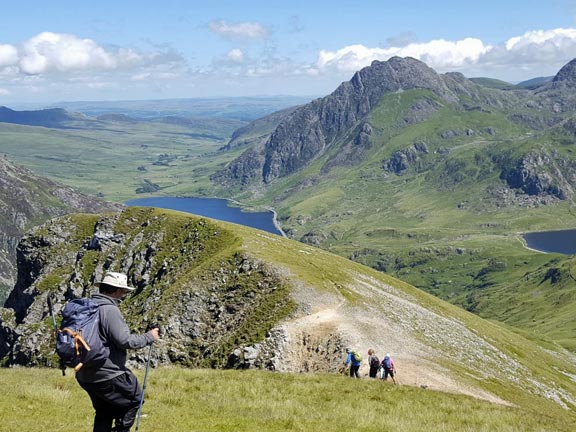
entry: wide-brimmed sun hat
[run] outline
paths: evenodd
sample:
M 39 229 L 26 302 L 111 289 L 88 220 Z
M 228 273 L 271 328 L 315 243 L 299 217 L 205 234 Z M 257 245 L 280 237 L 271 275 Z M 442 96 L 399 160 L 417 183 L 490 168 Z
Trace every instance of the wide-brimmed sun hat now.
M 129 287 L 127 283 L 127 275 L 122 273 L 114 272 L 106 272 L 104 277 L 101 282 L 97 282 L 95 285 L 98 287 L 103 284 L 106 285 L 132 291 L 136 288 Z

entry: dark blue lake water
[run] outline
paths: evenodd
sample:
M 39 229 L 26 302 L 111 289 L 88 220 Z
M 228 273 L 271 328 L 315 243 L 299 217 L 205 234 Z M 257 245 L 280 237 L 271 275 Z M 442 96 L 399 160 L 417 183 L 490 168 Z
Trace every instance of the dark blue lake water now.
M 565 254 L 576 254 L 576 229 L 569 230 L 551 231 L 541 232 L 537 232 L 522 234 L 529 248 L 544 252 L 549 252 Z
M 128 206 L 135 206 L 154 207 L 182 211 L 219 220 L 236 223 L 269 232 L 278 235 L 283 235 L 274 224 L 274 216 L 272 212 L 244 212 L 236 207 L 229 207 L 227 200 L 221 199 L 193 198 L 158 197 L 131 200 L 124 203 Z

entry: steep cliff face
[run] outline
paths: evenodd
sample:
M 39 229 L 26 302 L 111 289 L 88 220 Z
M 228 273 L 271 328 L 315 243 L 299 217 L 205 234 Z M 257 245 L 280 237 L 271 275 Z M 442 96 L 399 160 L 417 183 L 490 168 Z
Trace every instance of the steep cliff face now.
M 318 173 L 321 177 L 337 166 L 360 167 L 365 163 L 394 136 L 410 129 L 405 135 L 418 135 L 420 140 L 436 142 L 436 148 L 431 148 L 431 153 L 448 154 L 451 147 L 464 143 L 462 137 L 468 137 L 470 146 L 476 141 L 508 142 L 523 141 L 537 133 L 550 135 L 552 140 L 560 138 L 565 131 L 574 132 L 572 113 L 576 105 L 576 59 L 563 67 L 550 83 L 533 90 L 522 89 L 500 90 L 479 85 L 458 73 L 438 74 L 419 60 L 396 57 L 384 62 L 374 61 L 372 65 L 357 72 L 350 81 L 342 83 L 333 93 L 299 108 L 284 117 L 266 140 L 252 146 L 242 155 L 213 177 L 214 181 L 223 185 L 261 188 L 276 180 L 296 174 L 322 157 L 322 166 Z M 524 154 L 516 155 L 517 162 L 506 166 L 495 164 L 494 169 L 500 168 L 507 187 L 517 193 L 563 200 L 572 196 L 572 190 L 575 186 L 572 162 L 562 163 L 566 155 L 543 157 L 536 163 L 530 162 L 536 152 L 527 147 Z M 402 173 L 415 164 L 414 146 L 417 140 L 404 143 L 404 147 L 387 154 L 381 165 L 386 172 Z M 448 110 L 462 113 L 461 118 L 474 124 L 474 128 L 464 127 L 457 130 L 454 126 L 454 114 L 442 114 Z M 402 94 L 419 91 L 403 100 L 408 106 L 397 104 Z M 427 164 L 444 163 L 444 159 L 430 157 Z M 399 118 L 391 120 L 391 114 L 382 114 L 386 111 L 395 113 Z M 445 147 L 437 142 L 440 138 L 448 143 Z M 532 148 L 541 147 L 541 143 L 534 141 Z M 502 125 L 500 130 L 495 129 L 494 124 Z
M 517 161 L 515 165 L 503 171 L 502 175 L 511 189 L 519 189 L 529 196 L 550 196 L 555 197 L 561 200 L 571 199 L 574 195 L 574 187 L 576 187 L 576 162 L 567 160 L 556 155 L 551 155 L 546 152 L 542 151 L 540 152 L 527 154 Z
M 0 304 L 6 299 L 7 292 L 13 288 L 16 278 L 16 246 L 25 231 L 36 225 L 54 217 L 73 212 L 80 212 L 93 213 L 105 211 L 118 211 L 122 206 L 106 202 L 81 194 L 69 187 L 36 175 L 30 171 L 14 164 L 4 158 L 0 157 Z
M 343 83 L 331 94 L 299 108 L 285 118 L 272 133 L 267 141 L 253 147 L 213 178 L 217 181 L 224 183 L 240 180 L 244 185 L 254 181 L 269 183 L 275 179 L 294 173 L 321 155 L 338 142 L 344 147 L 340 153 L 349 154 L 354 143 L 366 141 L 366 117 L 380 104 L 383 97 L 388 94 L 416 89 L 429 90 L 445 103 L 456 103 L 461 95 L 471 100 L 501 106 L 505 105 L 504 98 L 497 93 L 481 87 L 464 78 L 461 74 L 440 75 L 421 61 L 411 58 L 394 57 L 385 62 L 375 61 L 369 66 L 355 73 L 351 80 Z M 407 124 L 413 124 L 424 120 L 439 107 L 437 103 L 423 101 L 416 103 L 406 121 Z

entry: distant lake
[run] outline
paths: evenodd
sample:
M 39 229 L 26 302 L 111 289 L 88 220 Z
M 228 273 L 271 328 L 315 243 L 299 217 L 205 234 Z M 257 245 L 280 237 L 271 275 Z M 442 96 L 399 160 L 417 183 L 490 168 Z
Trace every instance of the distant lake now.
M 264 212 L 243 212 L 240 208 L 228 206 L 228 201 L 223 199 L 199 198 L 157 197 L 131 200 L 124 203 L 128 206 L 154 207 L 181 211 L 193 214 L 207 217 L 223 221 L 231 222 L 255 228 L 275 234 L 283 235 L 274 224 L 274 213 L 270 211 Z
M 522 235 L 526 243 L 529 248 L 544 252 L 567 254 L 576 254 L 576 229 L 551 231 L 527 233 Z

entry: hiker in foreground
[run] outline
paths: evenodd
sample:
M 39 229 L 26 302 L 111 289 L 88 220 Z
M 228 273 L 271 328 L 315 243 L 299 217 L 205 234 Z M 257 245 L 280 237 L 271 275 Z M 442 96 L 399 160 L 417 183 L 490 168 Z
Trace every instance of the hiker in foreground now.
M 368 352 L 368 363 L 370 367 L 369 373 L 369 377 L 372 378 L 376 378 L 377 376 L 378 371 L 380 368 L 380 362 L 378 357 L 373 349 L 369 349 Z
M 95 366 L 86 365 L 77 371 L 76 378 L 80 385 L 90 396 L 95 412 L 93 432 L 128 432 L 135 421 L 142 395 L 142 390 L 135 375 L 126 367 L 127 349 L 139 349 L 151 344 L 159 338 L 159 328 L 154 328 L 144 334 L 139 335 L 131 333 L 118 307 L 123 297 L 130 291 L 135 290 L 127 285 L 127 276 L 121 273 L 107 272 L 101 282 L 95 284 L 99 289 L 99 293 L 93 294 L 92 298 L 99 306 L 100 328 L 100 335 L 105 345 L 109 346 L 110 354 L 104 362 Z M 114 429 L 111 428 L 114 421 Z
M 350 370 L 350 378 L 360 378 L 359 371 L 362 359 L 360 355 L 355 351 L 354 351 L 349 348 L 346 348 L 347 358 L 344 364 L 347 366 L 351 363 Z
M 382 379 L 387 380 L 388 375 L 389 376 L 391 377 L 394 384 L 397 384 L 395 378 L 394 378 L 396 371 L 394 362 L 390 356 L 389 354 L 386 354 L 382 361 Z

